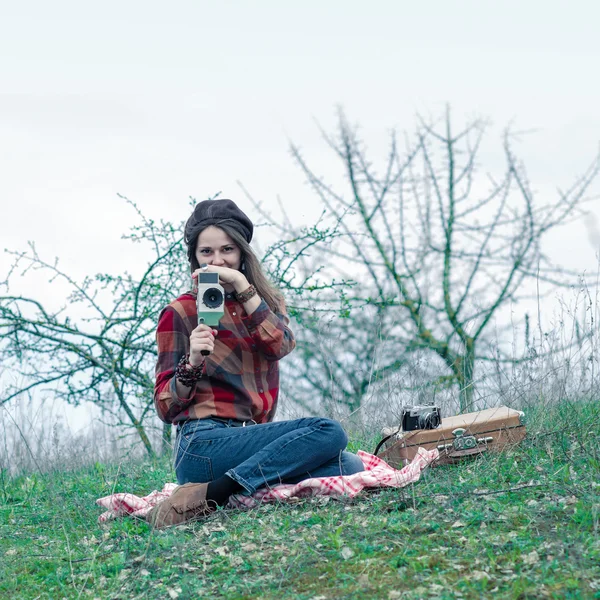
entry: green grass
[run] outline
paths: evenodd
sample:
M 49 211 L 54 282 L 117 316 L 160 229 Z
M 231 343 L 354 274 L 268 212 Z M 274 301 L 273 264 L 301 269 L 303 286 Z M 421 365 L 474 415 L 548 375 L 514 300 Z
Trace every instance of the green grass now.
M 108 466 L 98 464 L 84 470 L 9 478 L 5 473 L 0 481 L 0 598 L 289 598 L 312 599 L 347 598 L 600 598 L 600 430 L 596 404 L 564 405 L 552 411 L 530 411 L 530 435 L 521 446 L 505 454 L 483 456 L 468 463 L 429 469 L 414 487 L 365 494 L 350 501 L 311 499 L 291 505 L 271 505 L 248 511 L 221 511 L 202 522 L 163 531 L 154 531 L 144 522 L 127 518 L 100 525 L 95 499 L 114 491 L 130 491 L 143 495 L 173 479 L 168 461 Z

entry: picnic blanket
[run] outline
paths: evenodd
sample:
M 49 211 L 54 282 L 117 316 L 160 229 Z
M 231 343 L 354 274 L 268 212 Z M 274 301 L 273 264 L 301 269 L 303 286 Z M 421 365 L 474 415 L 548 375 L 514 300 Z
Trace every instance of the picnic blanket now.
M 419 480 L 421 472 L 439 455 L 438 449 L 426 450 L 420 447 L 413 461 L 400 470 L 394 469 L 379 457 L 359 450 L 357 454 L 361 459 L 365 467 L 364 471 L 351 475 L 307 479 L 295 484 L 283 484 L 259 489 L 253 495 L 235 494 L 229 498 L 228 508 L 252 508 L 261 503 L 284 501 L 294 501 L 300 498 L 316 496 L 341 496 L 354 497 L 366 488 L 374 488 L 389 487 L 400 488 Z M 161 491 L 155 490 L 146 496 L 140 497 L 130 493 L 115 493 L 96 500 L 98 505 L 107 510 L 99 516 L 99 522 L 105 522 L 121 516 L 144 518 L 151 509 L 163 500 L 169 497 L 178 485 L 174 483 L 166 483 Z

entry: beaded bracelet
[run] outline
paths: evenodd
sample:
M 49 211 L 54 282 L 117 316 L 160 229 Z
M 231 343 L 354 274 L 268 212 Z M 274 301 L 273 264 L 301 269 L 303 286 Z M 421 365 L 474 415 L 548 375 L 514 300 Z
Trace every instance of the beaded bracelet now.
M 248 301 L 257 294 L 257 289 L 252 284 L 244 291 L 236 294 L 237 301 L 243 304 Z
M 189 354 L 182 356 L 176 368 L 175 375 L 178 381 L 184 386 L 192 388 L 198 380 L 202 379 L 205 362 L 204 360 L 200 365 L 196 366 L 190 365 L 188 368 L 189 360 Z

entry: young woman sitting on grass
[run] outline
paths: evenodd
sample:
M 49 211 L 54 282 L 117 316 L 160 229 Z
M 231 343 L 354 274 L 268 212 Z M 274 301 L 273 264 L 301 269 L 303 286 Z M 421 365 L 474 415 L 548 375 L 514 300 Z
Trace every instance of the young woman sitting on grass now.
M 178 427 L 173 461 L 179 485 L 170 497 L 155 507 L 147 517 L 157 527 L 169 526 L 204 516 L 227 503 L 230 495 L 237 493 L 251 494 L 261 487 L 300 481 L 307 478 L 354 474 L 364 469 L 360 458 L 346 451 L 347 437 L 339 422 L 323 418 L 307 418 L 274 422 L 279 388 L 279 360 L 294 350 L 295 342 L 281 293 L 268 281 L 256 256 L 249 245 L 253 234 L 253 223 L 232 200 L 209 200 L 198 203 L 186 224 L 184 233 L 192 275 L 195 279 L 200 272 L 217 273 L 225 292 L 224 315 L 216 329 L 197 322 L 196 292 L 188 292 L 176 299 L 161 312 L 157 330 L 158 355 L 154 399 L 159 418 Z

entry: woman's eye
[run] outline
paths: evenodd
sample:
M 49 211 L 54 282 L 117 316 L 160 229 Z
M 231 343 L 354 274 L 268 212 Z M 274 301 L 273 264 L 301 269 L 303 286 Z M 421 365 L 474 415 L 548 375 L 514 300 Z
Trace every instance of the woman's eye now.
M 223 249 L 225 250 L 223 251 L 229 252 L 233 250 L 233 248 L 231 247 L 227 247 Z
M 210 252 L 210 250 L 208 249 L 202 249 L 201 252 L 201 254 L 209 254 Z

